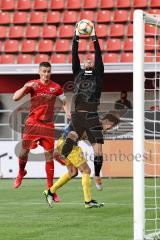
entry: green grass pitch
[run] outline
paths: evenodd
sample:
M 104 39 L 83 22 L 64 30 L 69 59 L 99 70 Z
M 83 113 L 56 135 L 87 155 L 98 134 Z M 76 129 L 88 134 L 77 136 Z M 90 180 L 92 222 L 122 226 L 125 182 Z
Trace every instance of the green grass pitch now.
M 22 186 L 18 189 L 12 189 L 13 180 L 8 180 L 2 179 L 0 182 L 0 240 L 83 240 L 132 240 L 133 238 L 132 189 L 132 179 L 104 179 L 104 189 L 100 192 L 96 190 L 93 180 L 92 181 L 92 194 L 94 199 L 105 203 L 104 208 L 96 209 L 85 209 L 83 205 L 83 196 L 81 184 L 81 179 L 72 180 L 57 192 L 61 199 L 61 203 L 55 203 L 53 208 L 49 208 L 45 201 L 42 193 L 45 188 L 46 181 L 41 179 L 34 180 L 24 179 Z

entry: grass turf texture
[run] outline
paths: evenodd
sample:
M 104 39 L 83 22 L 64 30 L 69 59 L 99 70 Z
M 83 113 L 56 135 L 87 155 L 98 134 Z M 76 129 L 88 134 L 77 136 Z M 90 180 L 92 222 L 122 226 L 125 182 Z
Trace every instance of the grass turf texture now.
M 105 207 L 98 209 L 85 209 L 83 205 L 83 197 L 81 183 L 81 179 L 73 180 L 58 191 L 61 201 L 61 203 L 55 203 L 52 209 L 46 204 L 45 199 L 42 193 L 45 187 L 46 181 L 41 179 L 37 180 L 33 180 L 25 179 L 19 189 L 12 189 L 13 180 L 0 180 L 0 240 L 48 240 L 52 239 L 57 240 L 129 240 L 133 239 L 132 195 L 132 179 L 104 179 L 104 190 L 100 192 L 96 190 L 92 180 L 92 194 L 94 199 L 105 203 Z

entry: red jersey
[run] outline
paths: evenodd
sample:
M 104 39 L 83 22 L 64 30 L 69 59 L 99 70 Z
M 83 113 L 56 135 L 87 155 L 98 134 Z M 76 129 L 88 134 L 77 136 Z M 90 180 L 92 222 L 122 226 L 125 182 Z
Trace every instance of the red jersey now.
M 54 108 L 56 97 L 62 94 L 63 94 L 63 90 L 61 86 L 58 84 L 52 81 L 49 82 L 49 84 L 46 84 L 42 83 L 39 79 L 37 80 L 32 80 L 28 82 L 35 82 L 36 84 L 37 85 L 33 88 L 29 88 L 26 92 L 31 94 L 31 105 L 30 112 L 28 117 L 27 122 L 31 120 L 32 121 L 36 122 L 36 121 L 40 122 L 39 121 L 46 123 L 50 123 L 53 122 L 54 116 Z

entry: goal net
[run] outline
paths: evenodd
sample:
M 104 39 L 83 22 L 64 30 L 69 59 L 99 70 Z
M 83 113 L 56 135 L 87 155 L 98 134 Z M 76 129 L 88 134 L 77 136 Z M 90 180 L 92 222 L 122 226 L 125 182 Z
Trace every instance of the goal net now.
M 141 10 L 136 10 L 134 13 L 134 34 L 133 47 L 134 51 L 133 74 L 133 94 L 134 110 L 133 117 L 134 121 L 133 128 L 133 148 L 134 160 L 133 164 L 134 186 L 134 240 L 156 240 L 160 239 L 160 56 L 158 51 L 160 51 L 160 16 L 146 13 Z

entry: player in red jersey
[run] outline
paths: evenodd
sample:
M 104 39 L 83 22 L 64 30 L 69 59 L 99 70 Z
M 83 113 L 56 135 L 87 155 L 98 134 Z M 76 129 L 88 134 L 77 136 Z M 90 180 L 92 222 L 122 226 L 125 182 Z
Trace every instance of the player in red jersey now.
M 17 177 L 14 183 L 14 188 L 17 188 L 21 185 L 23 177 L 28 173 L 25 168 L 30 150 L 36 148 L 39 144 L 44 148 L 45 152 L 46 164 L 45 168 L 47 177 L 47 184 L 49 189 L 53 185 L 54 167 L 53 155 L 54 145 L 54 121 L 53 123 L 54 115 L 54 108 L 56 97 L 58 96 L 62 103 L 65 111 L 68 116 L 68 108 L 66 102 L 66 98 L 64 95 L 62 87 L 58 84 L 50 80 L 51 74 L 51 67 L 50 63 L 46 62 L 42 62 L 39 66 L 39 71 L 40 79 L 36 80 L 32 80 L 28 82 L 21 88 L 14 93 L 13 100 L 17 101 L 27 94 L 31 94 L 31 103 L 30 112 L 28 117 L 25 123 L 25 126 L 22 138 L 22 146 L 19 157 L 19 172 Z M 59 201 L 59 197 L 54 193 L 53 199 L 55 201 Z

